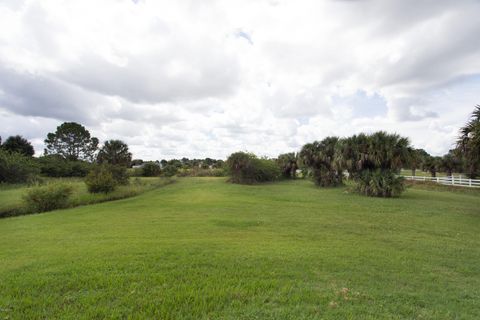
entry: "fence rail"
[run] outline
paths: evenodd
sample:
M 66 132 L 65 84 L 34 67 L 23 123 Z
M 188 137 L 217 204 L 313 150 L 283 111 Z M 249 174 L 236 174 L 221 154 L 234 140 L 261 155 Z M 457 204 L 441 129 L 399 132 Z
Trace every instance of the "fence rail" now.
M 470 179 L 460 176 L 435 177 L 417 176 L 403 176 L 406 180 L 421 181 L 427 181 L 434 182 L 445 185 L 449 185 L 465 187 L 480 187 L 480 179 Z

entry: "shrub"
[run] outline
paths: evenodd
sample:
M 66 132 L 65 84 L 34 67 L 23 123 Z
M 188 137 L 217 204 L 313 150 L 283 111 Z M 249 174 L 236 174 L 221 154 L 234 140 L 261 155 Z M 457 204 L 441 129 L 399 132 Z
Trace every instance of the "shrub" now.
M 235 152 L 227 160 L 227 164 L 231 182 L 248 184 L 272 181 L 278 179 L 280 175 L 280 171 L 277 165 L 274 161 L 267 159 L 259 159 L 254 154 L 242 152 Z
M 127 172 L 127 168 L 125 166 L 117 165 L 106 165 L 107 168 L 111 173 L 113 177 L 117 184 L 121 185 L 125 185 L 129 184 L 129 176 Z
M 113 191 L 116 187 L 117 183 L 112 173 L 106 165 L 102 165 L 96 167 L 86 176 L 85 181 L 87 188 L 90 193 L 108 193 Z
M 73 191 L 73 187 L 68 185 L 62 184 L 49 184 L 47 185 L 34 187 L 28 190 L 23 199 L 27 207 L 34 212 L 44 212 L 67 207 L 69 202 L 69 198 Z
M 42 174 L 51 177 L 85 177 L 89 172 L 92 168 L 93 164 L 83 161 L 69 161 L 58 155 L 47 155 L 49 156 L 44 156 L 37 159 L 40 169 Z
M 145 162 L 142 168 L 142 175 L 146 177 L 150 177 L 157 176 L 159 175 L 161 171 L 160 167 L 157 163 L 153 162 Z
M 369 171 L 365 170 L 360 173 L 357 180 L 356 190 L 360 193 L 368 196 L 385 197 L 395 197 L 400 195 L 405 189 L 404 185 L 404 181 L 403 177 L 399 177 L 393 171 L 389 170 L 381 170 Z
M 163 171 L 162 174 L 166 177 L 172 177 L 177 174 L 178 170 L 178 169 L 175 165 L 171 165 L 169 164 L 165 166 L 162 171 Z
M 28 157 L 18 153 L 12 153 L 4 150 L 0 150 L 0 183 L 24 183 L 29 181 L 35 178 L 39 171 L 38 167 L 31 157 Z

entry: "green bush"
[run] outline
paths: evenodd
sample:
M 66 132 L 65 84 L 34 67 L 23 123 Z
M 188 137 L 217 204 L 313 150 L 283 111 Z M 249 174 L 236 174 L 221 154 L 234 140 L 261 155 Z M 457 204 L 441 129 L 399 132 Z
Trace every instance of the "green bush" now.
M 108 193 L 114 191 L 117 185 L 117 183 L 112 173 L 106 165 L 101 165 L 96 167 L 86 176 L 85 181 L 87 188 L 90 193 Z
M 404 178 L 396 175 L 396 173 L 390 170 L 379 170 L 371 171 L 365 170 L 358 175 L 356 189 L 360 193 L 368 196 L 385 197 L 396 197 L 400 195 L 405 189 L 404 182 Z
M 259 159 L 254 154 L 242 152 L 235 152 L 227 160 L 227 165 L 230 176 L 230 182 L 237 183 L 250 184 L 264 182 L 273 181 L 279 178 L 281 174 L 280 170 L 274 161 L 267 159 Z
M 157 163 L 153 162 L 145 162 L 142 168 L 142 175 L 146 177 L 152 177 L 160 175 L 161 170 L 159 165 Z
M 47 184 L 49 185 L 33 187 L 29 189 L 23 198 L 25 204 L 31 211 L 36 212 L 44 212 L 67 207 L 69 203 L 69 198 L 73 191 L 73 187 L 68 185 L 62 184 Z
M 164 167 L 162 171 L 162 175 L 166 177 L 172 177 L 177 174 L 178 170 L 178 168 L 176 166 L 172 165 L 169 164 Z
M 129 176 L 127 172 L 127 168 L 125 166 L 117 165 L 106 165 L 108 170 L 110 171 L 113 177 L 117 184 L 122 185 L 128 185 L 129 183 Z
M 51 177 L 85 177 L 89 172 L 92 168 L 93 164 L 83 161 L 69 161 L 58 155 L 47 155 L 49 156 L 44 156 L 37 159 L 41 172 L 43 175 Z
M 39 172 L 38 167 L 31 157 L 28 157 L 18 153 L 12 153 L 4 150 L 0 150 L 0 183 L 23 183 L 28 182 L 34 179 Z
M 166 177 L 171 177 L 175 176 L 178 172 L 179 170 L 176 166 L 172 165 L 167 165 L 163 168 L 162 173 L 162 175 Z

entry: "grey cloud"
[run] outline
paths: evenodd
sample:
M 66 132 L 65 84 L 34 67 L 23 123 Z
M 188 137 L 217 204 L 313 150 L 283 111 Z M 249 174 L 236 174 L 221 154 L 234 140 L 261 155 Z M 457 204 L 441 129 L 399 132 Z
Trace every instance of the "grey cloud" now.
M 20 72 L 10 69 L 0 67 L 0 106 L 14 113 L 29 116 L 34 116 L 64 120 L 71 120 L 73 119 L 87 123 L 91 123 L 95 117 L 94 111 L 91 108 L 97 105 L 99 100 L 80 89 L 51 77 L 32 73 Z
M 418 98 L 408 97 L 404 97 L 400 98 L 390 99 L 387 103 L 390 109 L 391 114 L 395 120 L 400 121 L 418 121 L 423 120 L 429 118 L 435 118 L 439 115 L 435 112 L 427 109 L 423 106 L 428 104 L 428 103 Z
M 191 100 L 212 97 L 223 97 L 233 94 L 238 83 L 238 73 L 235 60 L 219 54 L 203 52 L 203 54 L 192 52 L 182 57 L 165 56 L 162 52 L 128 57 L 126 66 L 116 65 L 94 55 L 86 56 L 81 59 L 81 63 L 69 66 L 58 75 L 67 81 L 74 83 L 84 88 L 103 94 L 120 97 L 136 103 L 157 103 L 184 100 Z M 170 49 L 171 54 L 175 53 L 175 49 Z M 175 71 L 177 65 L 179 70 Z

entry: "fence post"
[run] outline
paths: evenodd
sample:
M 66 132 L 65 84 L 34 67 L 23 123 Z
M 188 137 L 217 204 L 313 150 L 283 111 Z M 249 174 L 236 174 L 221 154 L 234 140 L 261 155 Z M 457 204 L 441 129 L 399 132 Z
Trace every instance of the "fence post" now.
M 423 176 L 423 180 L 426 181 L 426 176 Z
M 472 179 L 469 179 L 469 185 L 471 188 L 472 184 Z
M 452 185 L 456 184 L 454 182 L 454 176 L 452 174 Z

